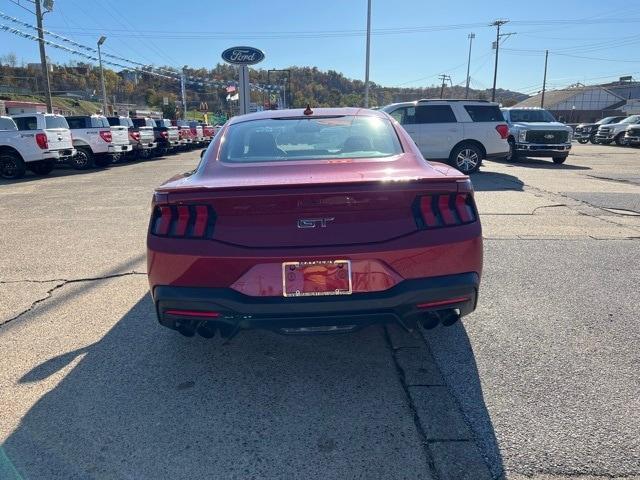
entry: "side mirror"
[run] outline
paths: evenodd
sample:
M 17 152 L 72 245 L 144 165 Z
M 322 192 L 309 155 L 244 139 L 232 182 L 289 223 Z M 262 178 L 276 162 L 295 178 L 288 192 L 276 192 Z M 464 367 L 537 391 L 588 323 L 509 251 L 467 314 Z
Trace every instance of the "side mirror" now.
M 200 156 L 201 160 L 206 152 L 206 149 L 202 149 L 204 150 L 201 150 Z

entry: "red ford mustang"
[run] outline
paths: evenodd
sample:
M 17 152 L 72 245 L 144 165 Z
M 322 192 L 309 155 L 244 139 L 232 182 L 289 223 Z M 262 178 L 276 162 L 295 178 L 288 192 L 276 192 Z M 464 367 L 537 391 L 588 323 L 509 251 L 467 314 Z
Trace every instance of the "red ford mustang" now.
M 226 338 L 245 328 L 264 328 L 286 333 L 349 331 L 369 324 L 395 322 L 407 327 L 419 321 L 426 327 L 452 323 L 475 309 L 482 266 L 481 228 L 469 178 L 449 166 L 426 162 L 410 137 L 397 122 L 383 112 L 352 108 L 269 111 L 235 117 L 222 128 L 194 171 L 174 177 L 155 190 L 148 237 L 148 276 L 159 322 L 186 335 L 214 336 L 218 331 Z

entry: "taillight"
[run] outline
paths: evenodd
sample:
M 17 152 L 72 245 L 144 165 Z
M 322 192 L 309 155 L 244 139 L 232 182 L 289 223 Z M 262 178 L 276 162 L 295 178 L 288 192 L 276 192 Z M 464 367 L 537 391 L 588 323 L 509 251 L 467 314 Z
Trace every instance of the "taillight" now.
M 151 226 L 151 234 L 159 236 L 186 238 L 211 238 L 215 221 L 215 214 L 212 208 L 206 205 L 160 205 L 155 207 L 152 215 Z
M 140 139 L 140 132 L 130 132 L 129 135 L 131 139 L 135 141 L 139 141 Z
M 418 198 L 414 208 L 415 217 L 419 227 L 424 229 L 429 228 L 454 226 L 476 222 L 477 216 L 476 211 L 472 195 L 468 193 L 453 193 L 449 194 L 427 195 Z
M 42 149 L 48 149 L 48 140 L 46 134 L 42 133 L 38 133 L 35 135 L 35 139 L 38 146 Z
M 105 130 L 107 131 L 101 131 L 99 132 L 100 136 L 105 142 L 110 143 L 112 142 L 112 135 L 111 131 Z
M 166 131 L 162 131 L 161 133 L 160 131 L 160 136 L 164 138 L 168 138 L 168 132 Z
M 508 125 L 504 124 L 500 124 L 495 127 L 495 128 L 501 137 L 501 139 L 507 139 L 509 134 L 509 129 Z

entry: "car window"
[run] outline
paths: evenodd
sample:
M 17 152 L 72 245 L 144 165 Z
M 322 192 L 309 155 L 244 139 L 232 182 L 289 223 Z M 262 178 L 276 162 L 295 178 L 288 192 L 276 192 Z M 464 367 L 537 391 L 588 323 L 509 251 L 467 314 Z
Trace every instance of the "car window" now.
M 19 130 L 38 130 L 37 122 L 37 118 L 33 116 L 25 117 L 13 118 Z
M 386 119 L 375 117 L 341 116 L 330 117 L 262 119 L 233 124 L 228 129 L 219 159 L 226 162 L 257 162 L 326 159 L 385 157 L 401 153 L 402 149 L 393 125 Z
M 108 121 L 106 117 L 96 116 L 95 117 L 91 117 L 91 127 L 94 128 L 99 128 L 110 127 L 109 121 Z
M 473 122 L 500 122 L 505 120 L 498 106 L 494 105 L 465 105 L 465 109 L 471 118 Z
M 69 129 L 66 119 L 64 117 L 56 115 L 57 116 L 45 116 L 45 125 L 47 129 L 51 129 L 60 128 Z
M 415 107 L 415 123 L 422 124 L 445 123 L 456 123 L 456 118 L 450 106 L 448 105 L 419 105 Z
M 120 119 L 117 117 L 107 117 L 107 122 L 108 120 L 109 125 L 114 126 L 119 126 L 120 124 Z
M 66 120 L 68 125 L 70 129 L 82 129 L 86 127 L 85 118 L 86 117 L 66 117 Z
M 16 131 L 17 129 L 16 123 L 11 119 L 9 118 L 0 118 L 0 130 L 7 131 Z
M 634 124 L 639 122 L 640 120 L 640 116 L 638 115 L 633 115 L 626 118 L 620 122 L 618 123 L 629 124 Z

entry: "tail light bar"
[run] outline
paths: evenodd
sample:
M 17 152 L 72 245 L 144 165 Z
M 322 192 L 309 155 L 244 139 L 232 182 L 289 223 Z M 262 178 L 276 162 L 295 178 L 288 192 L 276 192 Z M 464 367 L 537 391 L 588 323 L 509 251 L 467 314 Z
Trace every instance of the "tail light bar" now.
M 112 135 L 111 131 L 107 130 L 105 130 L 99 132 L 100 136 L 105 142 L 110 143 L 112 142 Z
M 140 139 L 140 132 L 137 132 L 133 131 L 135 132 L 130 132 L 129 135 L 130 136 L 132 140 L 137 141 L 141 140 Z
M 495 126 L 496 131 L 500 134 L 501 139 L 507 139 L 509 135 L 509 129 L 508 125 L 504 124 L 499 124 Z
M 216 218 L 215 213 L 211 207 L 207 205 L 169 205 L 165 204 L 156 206 L 153 211 L 150 228 L 151 234 L 158 236 L 181 238 L 211 238 L 213 234 L 213 230 Z
M 162 131 L 161 133 L 160 131 L 160 136 L 164 138 L 168 138 L 168 132 L 166 131 Z
M 421 196 L 417 198 L 414 204 L 414 216 L 419 228 L 425 229 L 463 225 L 475 222 L 477 218 L 476 210 L 472 195 L 469 193 L 452 193 L 448 194 L 438 194 Z
M 48 147 L 48 141 L 47 137 L 45 133 L 36 133 L 35 138 L 36 142 L 39 148 L 44 150 L 49 148 Z

